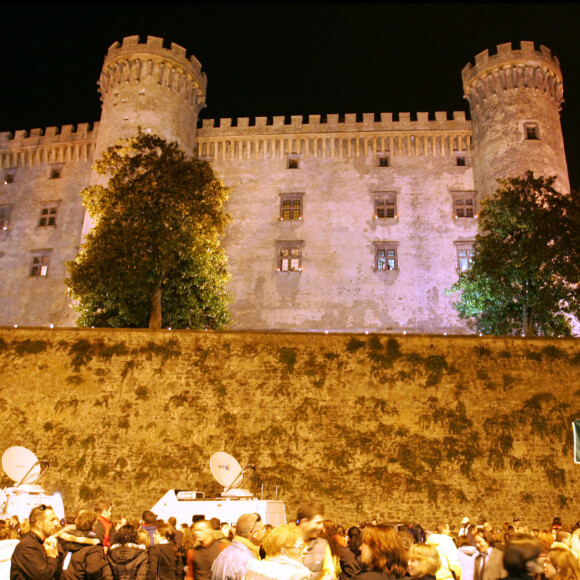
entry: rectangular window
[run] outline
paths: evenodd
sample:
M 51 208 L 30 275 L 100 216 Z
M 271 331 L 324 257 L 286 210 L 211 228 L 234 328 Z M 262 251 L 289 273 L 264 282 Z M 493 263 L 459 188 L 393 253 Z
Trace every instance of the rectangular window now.
M 277 257 L 277 270 L 283 272 L 298 271 L 302 271 L 302 241 L 281 241 L 276 243 Z
M 384 153 L 380 153 L 379 155 L 378 153 L 378 166 L 381 167 L 389 167 L 390 165 L 390 158 L 388 154 Z
M 38 223 L 38 225 L 43 227 L 48 226 L 56 226 L 56 221 L 58 209 L 58 204 L 52 204 L 50 205 L 46 205 L 42 207 Z
M 397 212 L 396 193 L 392 192 L 387 192 L 383 193 L 379 193 L 374 195 L 374 211 L 375 219 L 381 219 L 385 218 L 392 219 L 398 218 Z
M 14 182 L 15 175 L 16 169 L 6 169 L 4 172 L 4 184 L 9 184 Z
M 52 179 L 57 179 L 61 177 L 62 173 L 63 164 L 54 164 L 51 166 L 49 178 Z
M 468 270 L 471 265 L 473 261 L 474 253 L 473 246 L 473 242 L 455 242 L 456 249 L 457 255 L 457 267 L 459 271 L 464 271 Z
M 299 167 L 299 161 L 298 157 L 288 157 L 287 164 L 288 169 L 298 169 Z
M 52 250 L 41 250 L 39 251 L 33 252 L 32 260 L 30 270 L 30 275 L 35 277 L 40 276 L 47 276 L 50 259 L 50 255 Z
M 303 193 L 289 193 L 287 194 L 281 194 L 280 209 L 280 220 L 284 221 L 289 220 L 302 220 L 303 216 Z
M 525 139 L 528 140 L 539 140 L 539 127 L 537 123 L 524 123 Z
M 467 164 L 467 159 L 465 154 L 456 154 L 455 157 L 456 162 L 456 166 L 466 166 Z
M 12 206 L 0 206 L 0 230 L 6 231 L 9 227 L 12 208 Z
M 477 217 L 475 192 L 459 192 L 453 194 L 453 209 L 455 218 L 473 218 Z
M 375 242 L 375 270 L 379 271 L 392 270 L 398 270 L 398 242 Z

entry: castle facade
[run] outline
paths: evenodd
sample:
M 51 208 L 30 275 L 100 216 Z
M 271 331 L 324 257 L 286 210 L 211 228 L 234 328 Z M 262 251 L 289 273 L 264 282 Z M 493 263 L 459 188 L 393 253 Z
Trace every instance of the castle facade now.
M 557 188 L 570 191 L 560 117 L 564 89 L 559 62 L 545 46 L 536 51 L 533 42 L 498 45 L 496 54 L 480 53 L 462 71 L 464 93 L 470 107 L 471 121 L 463 113 L 399 113 L 395 120 L 391 113 L 204 120 L 199 127 L 198 114 L 205 104 L 207 81 L 199 62 L 178 45 L 164 46 L 162 39 L 149 36 L 144 44 L 135 35 L 109 47 L 99 81 L 103 112 L 99 123 L 0 134 L 0 293 L 0 325 L 39 326 L 74 326 L 75 314 L 65 293 L 66 261 L 74 259 L 91 223 L 81 204 L 80 190 L 103 179 L 91 169 L 92 162 L 120 138 L 135 134 L 138 127 L 179 143 L 183 149 L 209 161 L 232 192 L 227 209 L 233 216 L 223 243 L 230 262 L 233 329 L 327 330 L 467 333 L 444 290 L 456 281 L 458 271 L 469 267 L 480 202 L 496 190 L 496 179 L 521 175 L 527 170 L 558 177 Z

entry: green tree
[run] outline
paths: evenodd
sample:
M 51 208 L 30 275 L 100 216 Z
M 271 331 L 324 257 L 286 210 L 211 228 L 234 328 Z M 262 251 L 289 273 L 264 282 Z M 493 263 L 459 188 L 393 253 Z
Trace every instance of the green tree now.
M 577 318 L 580 313 L 580 244 L 579 193 L 561 194 L 553 188 L 555 177 L 536 177 L 529 171 L 521 178 L 511 178 L 499 181 L 499 188 L 493 197 L 483 201 L 479 217 L 480 232 L 476 237 L 473 262 L 469 270 L 459 273 L 459 279 L 446 293 L 461 292 L 460 300 L 454 304 L 462 319 L 467 319 L 473 329 L 486 334 L 571 335 L 570 314 Z
M 75 300 L 81 326 L 138 327 L 206 328 L 221 328 L 230 320 L 226 305 L 230 298 L 224 287 L 228 279 L 227 259 L 220 245 L 220 238 L 230 217 L 222 208 L 230 192 L 216 176 L 209 163 L 188 156 L 174 143 L 169 143 L 160 137 L 139 131 L 138 135 L 109 148 L 95 164 L 95 171 L 110 178 L 106 185 L 92 185 L 81 192 L 86 207 L 95 225 L 88 234 L 76 259 L 67 264 L 69 274 L 67 281 L 69 295 Z

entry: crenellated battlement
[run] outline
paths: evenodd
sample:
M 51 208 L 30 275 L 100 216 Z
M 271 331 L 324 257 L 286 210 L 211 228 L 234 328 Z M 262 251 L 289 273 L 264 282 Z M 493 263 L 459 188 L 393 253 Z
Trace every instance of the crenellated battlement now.
M 65 125 L 61 127 L 48 127 L 44 129 L 36 128 L 29 131 L 19 130 L 14 133 L 6 132 L 0 132 L 0 168 L 32 166 L 41 163 L 62 163 L 89 160 L 93 157 L 99 126 L 99 122 L 92 125 L 85 123 L 76 125 Z
M 344 115 L 332 114 L 323 118 L 319 115 L 309 115 L 305 122 L 302 116 L 281 117 L 257 117 L 250 122 L 250 118 L 220 119 L 216 128 L 214 120 L 203 120 L 197 135 L 198 155 L 220 161 L 231 159 L 262 159 L 294 154 L 310 157 L 355 157 L 383 153 L 399 156 L 448 156 L 458 152 L 469 152 L 471 148 L 471 122 L 466 119 L 464 112 L 454 112 L 451 120 L 446 112 L 436 112 L 432 120 L 427 112 L 419 112 L 413 121 L 410 113 L 400 113 L 395 121 L 392 113 L 380 113 L 380 120 L 376 120 L 374 113 L 367 113 L 359 117 L 355 114 Z
M 447 112 L 437 111 L 432 118 L 428 112 L 416 112 L 416 119 L 411 120 L 411 112 L 398 113 L 398 120 L 393 120 L 393 113 L 380 113 L 380 120 L 376 120 L 376 115 L 372 113 L 339 115 L 335 114 L 329 114 L 324 117 L 320 115 L 298 115 L 292 116 L 256 117 L 252 119 L 245 117 L 235 119 L 227 118 L 219 119 L 217 126 L 214 119 L 204 119 L 198 132 L 199 136 L 209 137 L 242 135 L 265 135 L 307 133 L 373 132 L 374 131 L 470 131 L 471 123 L 467 119 L 464 111 L 455 111 L 450 119 Z
M 563 100 L 563 91 L 562 76 L 559 61 L 551 52 L 549 48 L 541 45 L 540 50 L 536 50 L 532 41 L 521 41 L 521 49 L 513 49 L 511 43 L 502 44 L 497 46 L 497 54 L 490 55 L 488 49 L 475 56 L 475 64 L 468 63 L 462 70 L 462 76 L 465 98 L 469 100 L 471 106 L 478 107 L 487 97 L 512 89 L 535 89 L 551 96 L 559 107 Z
M 139 36 L 131 36 L 123 39 L 122 44 L 115 42 L 109 48 L 98 84 L 102 99 L 108 91 L 124 82 L 139 84 L 148 80 L 182 95 L 190 103 L 197 106 L 199 111 L 205 104 L 207 81 L 206 75 L 201 70 L 201 64 L 193 55 L 187 56 L 186 49 L 172 42 L 170 49 L 163 47 L 163 39 L 149 35 L 145 43 L 141 43 Z

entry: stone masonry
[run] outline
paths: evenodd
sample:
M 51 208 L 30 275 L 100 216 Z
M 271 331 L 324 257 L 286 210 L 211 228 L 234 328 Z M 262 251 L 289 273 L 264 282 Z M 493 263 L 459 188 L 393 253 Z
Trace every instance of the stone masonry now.
M 375 516 L 384 521 L 419 521 L 429 527 L 442 520 L 458 524 L 464 516 L 486 515 L 497 526 L 517 516 L 531 526 L 545 528 L 557 514 L 568 525 L 579 519 L 580 466 L 573 464 L 572 420 L 580 418 L 580 343 L 574 339 L 535 339 L 462 336 L 381 334 L 170 331 L 0 328 L 0 451 L 14 445 L 24 445 L 52 465 L 42 482 L 48 492 L 61 492 L 67 512 L 89 507 L 102 495 L 112 498 L 117 515 L 137 517 L 171 488 L 204 491 L 208 497 L 221 490 L 210 474 L 209 459 L 216 450 L 230 452 L 243 464 L 257 464 L 257 472 L 249 487 L 258 495 L 273 498 L 276 487 L 291 519 L 301 498 L 311 496 L 324 502 L 328 517 L 349 525 Z M 3 476 L 0 488 L 11 483 Z

